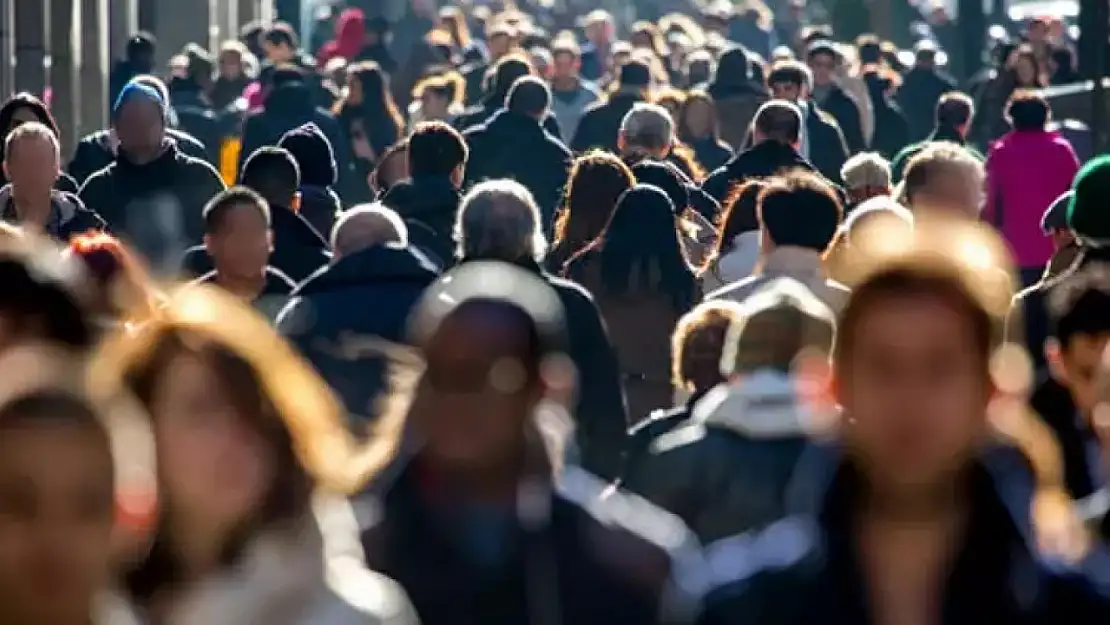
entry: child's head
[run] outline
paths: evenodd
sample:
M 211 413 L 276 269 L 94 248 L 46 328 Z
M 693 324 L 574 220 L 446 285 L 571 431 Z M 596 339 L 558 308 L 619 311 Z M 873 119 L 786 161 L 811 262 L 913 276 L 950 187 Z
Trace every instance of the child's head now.
M 1054 288 L 1049 298 L 1050 338 L 1046 346 L 1046 354 L 1054 376 L 1068 388 L 1077 407 L 1082 414 L 1089 416 L 1097 400 L 1096 381 L 1100 374 L 1102 355 L 1110 339 L 1110 267 L 1103 264 L 1090 264 L 1066 279 Z
M 42 388 L 7 399 L 0 407 L 0 621 L 20 623 L 88 622 L 92 600 L 108 581 L 114 520 L 114 489 L 115 471 L 108 429 L 95 408 L 81 395 L 53 388 Z

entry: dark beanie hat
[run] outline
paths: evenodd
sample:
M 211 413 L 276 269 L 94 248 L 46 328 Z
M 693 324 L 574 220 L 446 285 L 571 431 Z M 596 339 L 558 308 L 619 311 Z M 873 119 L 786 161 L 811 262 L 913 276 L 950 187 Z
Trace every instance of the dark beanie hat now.
M 651 70 L 646 64 L 637 60 L 631 60 L 620 67 L 618 83 L 620 87 L 629 88 L 647 88 L 651 83 Z
M 1080 241 L 1089 246 L 1102 247 L 1110 244 L 1110 211 L 1106 210 L 1107 198 L 1110 198 L 1110 155 L 1102 155 L 1088 162 L 1077 174 L 1072 187 L 1073 193 L 1067 212 L 1067 223 Z
M 289 151 L 297 162 L 301 172 L 301 185 L 307 186 L 330 187 L 336 183 L 338 175 L 333 149 L 330 142 L 317 125 L 310 122 L 287 132 L 281 137 L 278 146 Z

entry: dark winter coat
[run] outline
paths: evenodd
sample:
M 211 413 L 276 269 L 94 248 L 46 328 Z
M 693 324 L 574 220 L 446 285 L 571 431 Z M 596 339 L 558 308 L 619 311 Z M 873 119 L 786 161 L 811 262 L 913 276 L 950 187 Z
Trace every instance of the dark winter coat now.
M 815 166 L 807 160 L 792 147 L 782 143 L 773 141 L 766 141 L 735 155 L 723 166 L 712 172 L 702 185 L 703 190 L 719 202 L 723 202 L 733 189 L 754 178 L 765 178 L 784 170 L 801 169 L 812 172 L 816 170 Z
M 360 432 L 376 412 L 375 403 L 386 389 L 388 354 L 372 351 L 365 353 L 359 349 L 360 341 L 379 340 L 398 345 L 406 344 L 406 325 L 410 313 L 426 287 L 436 279 L 439 270 L 420 254 L 409 249 L 375 246 L 338 259 L 300 284 L 277 318 L 277 329 L 296 346 L 343 401 L 354 428 Z
M 170 82 L 171 105 L 179 128 L 198 140 L 205 148 L 206 159 L 210 164 L 217 165 L 222 138 L 220 123 L 214 106 L 198 85 L 191 81 L 178 79 Z
M 86 208 L 79 198 L 74 194 L 53 190 L 51 199 L 52 213 L 46 224 L 45 233 L 58 242 L 64 244 L 71 238 L 91 230 L 100 231 L 106 230 L 106 222 L 96 213 Z M 20 226 L 11 192 L 11 185 L 0 186 L 0 219 L 12 225 Z
M 607 100 L 591 105 L 584 114 L 569 147 L 576 153 L 582 153 L 592 148 L 599 148 L 614 153 L 618 152 L 617 143 L 620 127 L 624 117 L 636 103 L 644 101 L 644 97 L 639 93 L 617 92 Z
M 477 126 L 487 123 L 504 108 L 504 98 L 489 97 L 487 102 L 464 110 L 453 122 L 453 126 L 463 133 Z M 542 121 L 543 128 L 554 137 L 559 140 L 565 140 L 560 133 L 556 118 L 549 112 Z
M 499 508 L 492 506 L 468 514 L 451 500 L 450 484 L 438 483 L 417 458 L 401 470 L 384 495 L 367 513 L 375 522 L 362 533 L 369 566 L 397 581 L 404 588 L 423 625 L 516 625 L 522 623 L 560 623 L 580 625 L 647 625 L 684 621 L 690 605 L 679 581 L 691 562 L 699 562 L 696 542 L 680 521 L 639 499 L 618 492 L 603 494 L 606 483 L 571 465 L 555 480 L 539 475 L 522 479 L 521 492 L 527 490 L 534 505 Z M 500 540 L 494 553 L 477 554 L 474 548 L 478 531 Z
M 888 96 L 884 89 L 883 81 L 876 76 L 870 74 L 865 76 L 865 80 L 868 90 L 874 117 L 874 129 L 870 149 L 879 153 L 885 158 L 891 159 L 909 143 L 909 134 L 908 123 L 898 104 Z
M 835 119 L 843 135 L 850 154 L 854 154 L 865 150 L 866 146 L 862 129 L 861 109 L 854 96 L 838 85 L 834 84 L 829 87 L 827 95 L 819 104 L 820 108 Z
M 133 164 L 122 152 L 112 164 L 90 177 L 81 188 L 79 196 L 86 207 L 100 215 L 114 234 L 126 242 L 159 272 L 175 269 L 183 251 L 201 240 L 204 232 L 203 209 L 214 196 L 224 190 L 225 186 L 217 171 L 207 163 L 181 153 L 174 142 L 168 142 L 165 152 L 154 161 L 141 165 Z
M 805 131 L 807 135 L 808 151 L 808 159 L 825 178 L 838 184 L 842 183 L 841 170 L 850 155 L 845 136 L 834 118 L 811 101 L 805 108 Z
M 343 209 L 343 205 L 338 195 L 331 188 L 311 185 L 301 185 L 300 190 L 300 199 L 299 214 L 319 233 L 325 238 L 329 237 L 332 229 L 339 215 Z
M 906 73 L 897 93 L 897 102 L 904 114 L 909 126 L 909 141 L 916 142 L 924 140 L 934 128 L 936 106 L 942 95 L 956 89 L 955 80 L 933 69 L 915 67 Z
M 91 176 L 114 162 L 116 158 L 115 150 L 111 144 L 110 130 L 100 130 L 82 138 L 76 148 L 74 155 L 67 168 L 67 172 L 80 186 Z M 184 131 L 173 128 L 166 128 L 166 135 L 176 143 L 178 149 L 185 155 L 208 162 L 208 154 L 204 144 Z
M 399 214 L 408 226 L 410 243 L 428 257 L 437 267 L 446 268 L 452 265 L 455 257 L 455 246 L 453 238 L 453 230 L 461 198 L 459 191 L 447 177 L 418 177 L 398 182 L 381 197 L 381 203 Z
M 724 165 L 733 155 L 733 151 L 730 146 L 712 135 L 686 142 L 694 151 L 697 161 L 706 171 L 711 172 Z
M 769 99 L 765 89 L 760 85 L 745 80 L 734 84 L 730 82 L 716 82 L 710 85 L 709 92 L 715 101 L 720 128 L 720 139 L 734 149 L 744 145 L 752 121 L 760 106 Z M 715 168 L 703 164 L 709 171 Z M 724 79 L 719 76 L 718 80 Z
M 243 125 L 241 148 L 238 169 L 240 173 L 245 160 L 259 147 L 277 145 L 284 134 L 309 123 L 314 123 L 330 143 L 339 172 L 348 167 L 350 150 L 346 138 L 334 116 L 324 109 L 315 105 L 310 88 L 299 84 L 281 86 L 268 96 L 264 110 L 248 113 Z
M 295 283 L 299 283 L 331 261 L 331 255 L 327 241 L 301 216 L 288 209 L 277 206 L 271 206 L 271 227 L 273 235 L 273 249 L 268 264 L 291 278 Z M 185 275 L 198 276 L 204 275 L 213 269 L 211 260 L 208 256 L 203 245 L 198 245 L 186 251 L 181 262 L 182 271 Z
M 834 452 L 820 447 L 801 461 L 798 483 L 813 486 L 799 489 L 790 506 L 792 514 L 757 535 L 744 535 L 719 541 L 705 555 L 712 588 L 698 622 L 702 625 L 737 623 L 741 615 L 758 615 L 760 625 L 853 624 L 873 622 L 861 563 L 851 540 L 844 539 L 854 533 L 862 477 Z M 971 508 L 969 521 L 946 581 L 937 615 L 943 625 L 962 623 L 1002 623 L 1095 625 L 1110 620 L 1110 581 L 1106 552 L 1095 550 L 1076 565 L 1045 558 L 1034 541 L 1029 511 L 1034 481 L 1024 458 L 1012 448 L 987 451 L 971 468 L 969 479 Z
M 466 169 L 467 184 L 471 185 L 489 179 L 512 178 L 528 188 L 539 206 L 545 231 L 550 234 L 553 229 L 555 212 L 560 203 L 573 156 L 564 144 L 549 133 L 534 119 L 523 114 L 503 109 L 483 124 L 466 131 L 464 136 L 470 148 L 470 155 Z

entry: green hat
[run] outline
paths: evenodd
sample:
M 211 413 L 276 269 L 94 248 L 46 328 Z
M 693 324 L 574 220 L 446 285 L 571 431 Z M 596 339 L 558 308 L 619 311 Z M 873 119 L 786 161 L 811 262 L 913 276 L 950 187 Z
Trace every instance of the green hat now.
M 1072 188 L 1074 192 L 1067 209 L 1067 224 L 1085 246 L 1102 247 L 1110 245 L 1110 211 L 1107 206 L 1110 201 L 1110 155 L 1103 155 L 1091 160 L 1079 171 L 1074 180 Z

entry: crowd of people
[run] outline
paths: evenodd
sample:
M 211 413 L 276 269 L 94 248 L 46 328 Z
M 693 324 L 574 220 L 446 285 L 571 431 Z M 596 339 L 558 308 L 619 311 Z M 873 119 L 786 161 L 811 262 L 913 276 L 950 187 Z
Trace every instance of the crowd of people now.
M 995 64 L 960 82 L 947 75 L 942 46 L 925 38 L 910 53 L 868 34 L 847 43 L 789 6 L 775 19 L 758 11 L 672 13 L 627 25 L 600 9 L 564 25 L 542 10 L 443 7 L 417 0 L 396 26 L 350 7 L 337 14 L 334 39 L 314 37 L 306 50 L 290 24 L 253 25 L 214 54 L 190 44 L 160 72 L 151 35 L 136 34 L 112 76 L 109 126 L 80 140 L 67 165 L 51 110 L 35 93 L 12 94 L 0 111 L 0 623 L 19 625 L 651 623 L 1004 623 L 1102 625 L 1110 622 L 1110 344 L 1110 157 L 1094 154 L 1089 131 L 1073 120 L 1056 120 L 1040 86 L 1074 76 L 1072 46 L 1056 21 L 1040 17 L 992 51 Z

